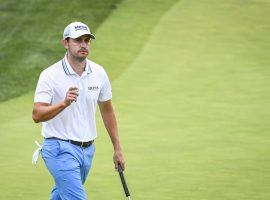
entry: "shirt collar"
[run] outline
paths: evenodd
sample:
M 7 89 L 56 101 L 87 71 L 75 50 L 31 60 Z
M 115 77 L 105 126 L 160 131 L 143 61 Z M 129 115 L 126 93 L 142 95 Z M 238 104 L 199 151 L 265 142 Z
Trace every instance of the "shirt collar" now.
M 92 72 L 90 62 L 87 58 L 86 60 L 86 64 L 85 73 L 86 71 L 88 75 L 89 74 Z
M 69 63 L 67 58 L 67 54 L 65 54 L 64 58 L 62 60 L 62 65 L 64 72 L 68 75 L 73 75 L 77 73 L 73 70 L 73 69 Z M 87 58 L 86 60 L 86 64 L 85 71 L 82 73 L 85 74 L 85 73 L 90 74 L 92 71 L 90 66 L 90 62 Z

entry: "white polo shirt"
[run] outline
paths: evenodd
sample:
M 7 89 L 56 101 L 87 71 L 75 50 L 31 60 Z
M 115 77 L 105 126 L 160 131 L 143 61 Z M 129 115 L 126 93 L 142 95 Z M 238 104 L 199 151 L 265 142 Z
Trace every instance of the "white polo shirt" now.
M 99 101 L 101 102 L 109 100 L 112 98 L 111 86 L 107 75 L 103 67 L 87 59 L 87 62 L 85 70 L 81 76 L 77 75 L 69 64 L 66 55 L 62 60 L 45 69 L 40 75 L 35 93 L 34 102 L 41 102 L 48 103 L 53 105 L 65 100 L 66 93 L 71 86 L 76 86 L 79 90 L 79 95 L 76 102 L 74 102 L 53 118 L 52 119 L 42 123 L 42 134 L 45 138 L 56 137 L 58 138 L 85 142 L 88 141 L 93 140 L 97 137 L 95 115 L 97 103 Z

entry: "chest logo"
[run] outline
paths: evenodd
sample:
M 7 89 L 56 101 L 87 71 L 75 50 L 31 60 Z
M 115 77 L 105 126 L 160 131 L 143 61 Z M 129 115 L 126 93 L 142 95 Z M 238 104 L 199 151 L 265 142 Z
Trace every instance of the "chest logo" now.
M 88 90 L 92 91 L 96 91 L 100 88 L 97 86 L 88 86 Z

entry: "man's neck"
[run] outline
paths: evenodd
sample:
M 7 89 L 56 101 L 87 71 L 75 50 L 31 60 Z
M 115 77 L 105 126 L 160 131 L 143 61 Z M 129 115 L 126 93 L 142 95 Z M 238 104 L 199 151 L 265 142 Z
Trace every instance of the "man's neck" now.
M 71 56 L 67 54 L 67 59 L 69 63 L 76 74 L 77 73 L 80 77 L 85 70 L 86 64 L 86 59 L 81 60 L 77 59 L 75 59 Z

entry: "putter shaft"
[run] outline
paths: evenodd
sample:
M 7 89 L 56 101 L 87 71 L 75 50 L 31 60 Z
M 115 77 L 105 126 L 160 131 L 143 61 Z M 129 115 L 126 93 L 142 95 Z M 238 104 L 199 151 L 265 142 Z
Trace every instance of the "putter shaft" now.
M 119 174 L 122 184 L 126 197 L 128 197 L 129 200 L 130 200 L 130 195 L 126 182 L 124 175 L 123 170 L 120 164 L 118 166 L 118 170 Z

